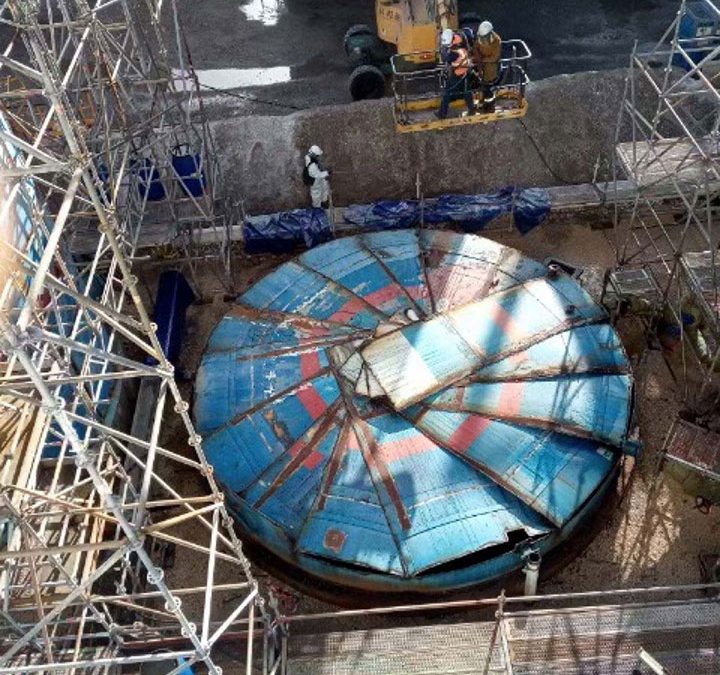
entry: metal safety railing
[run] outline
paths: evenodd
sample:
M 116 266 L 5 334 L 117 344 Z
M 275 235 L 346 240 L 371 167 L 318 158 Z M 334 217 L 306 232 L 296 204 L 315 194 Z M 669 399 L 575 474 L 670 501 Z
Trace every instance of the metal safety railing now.
M 468 632 L 468 646 L 473 646 L 473 665 L 480 664 L 478 673 L 540 672 L 537 665 L 559 663 L 566 667 L 586 663 L 592 664 L 595 672 L 617 672 L 613 670 L 602 670 L 601 666 L 643 667 L 642 672 L 658 672 L 647 669 L 649 660 L 658 663 L 696 656 L 711 667 L 710 673 L 720 657 L 716 645 L 720 627 L 720 583 L 712 583 L 512 597 L 502 592 L 498 597 L 297 615 L 280 618 L 290 631 L 295 626 L 298 632 L 296 645 L 312 643 L 314 633 L 305 626 L 331 626 L 331 631 L 345 636 L 340 642 L 343 646 L 337 657 L 359 668 L 364 653 L 373 662 L 372 648 L 379 643 L 387 657 L 386 640 L 361 637 L 354 643 L 350 635 L 359 632 L 355 623 L 358 619 L 383 618 L 382 628 L 368 631 L 392 631 L 387 640 L 399 639 L 401 615 L 413 617 L 407 629 L 418 630 L 417 617 L 422 614 L 426 626 L 431 626 L 433 612 L 443 616 L 472 611 L 472 623 L 457 624 L 459 629 Z M 295 672 L 296 650 L 291 648 L 280 672 Z M 437 622 L 439 641 L 445 640 L 451 625 L 444 620 Z M 325 668 L 334 654 L 322 654 L 318 643 L 310 651 L 321 656 Z M 298 672 L 310 672 L 306 656 L 301 654 Z M 358 652 L 349 657 L 348 648 L 355 643 Z M 435 655 L 435 649 L 426 643 L 421 647 Z M 458 652 L 457 663 L 468 665 Z M 399 649 L 398 658 L 403 659 L 408 655 Z M 348 621 L 348 631 L 343 633 L 343 621 Z M 425 641 L 433 639 L 430 633 L 423 633 Z M 473 626 L 484 628 L 473 632 Z M 388 671 L 380 669 L 378 675 Z
M 431 101 L 440 97 L 444 90 L 447 78 L 447 67 L 441 63 L 441 53 L 425 51 L 394 55 L 391 59 L 393 93 L 400 121 L 407 120 L 408 112 L 418 103 Z M 527 71 L 532 54 L 526 42 L 517 38 L 502 42 L 503 55 L 497 64 L 499 68 L 498 78 L 490 86 L 495 95 L 524 100 L 525 90 L 530 81 Z M 470 89 L 474 96 L 482 96 L 483 84 L 472 67 L 468 74 Z

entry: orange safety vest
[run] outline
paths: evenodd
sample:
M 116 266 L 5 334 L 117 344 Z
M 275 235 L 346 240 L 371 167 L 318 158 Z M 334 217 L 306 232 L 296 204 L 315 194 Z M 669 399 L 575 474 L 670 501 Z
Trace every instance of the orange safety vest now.
M 463 77 L 467 74 L 470 66 L 470 59 L 468 50 L 462 47 L 453 49 L 457 54 L 456 60 L 451 63 L 451 65 L 456 76 Z

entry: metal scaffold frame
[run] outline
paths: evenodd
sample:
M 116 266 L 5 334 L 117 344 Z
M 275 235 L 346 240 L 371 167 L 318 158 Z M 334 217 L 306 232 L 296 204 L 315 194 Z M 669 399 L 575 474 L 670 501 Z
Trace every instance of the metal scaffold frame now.
M 276 672 L 281 640 L 259 591 L 195 429 L 133 272 L 135 246 L 142 226 L 166 238 L 182 235 L 189 245 L 197 231 L 218 231 L 218 254 L 226 261 L 225 215 L 217 213 L 218 172 L 207 124 L 191 111 L 197 103 L 192 71 L 186 72 L 182 33 L 175 14 L 177 57 L 184 75 L 178 81 L 171 71 L 160 18 L 161 0 L 7 0 L 0 4 L 0 23 L 13 34 L 0 56 L 0 521 L 0 672 L 128 672 L 150 662 L 163 662 L 175 674 L 196 663 L 205 672 L 220 673 L 217 645 L 229 632 L 247 642 L 245 669 L 261 663 L 266 672 Z M 144 384 L 154 393 L 144 429 L 122 419 L 122 410 Z M 170 554 L 190 560 L 199 574 L 188 579 L 167 564 Z M 182 173 L 172 159 L 183 144 L 195 170 Z M 259 639 L 267 648 L 264 655 L 253 656 L 253 643 Z
M 619 120 L 615 151 L 615 215 L 614 244 L 617 256 L 616 268 L 609 278 L 608 292 L 628 301 L 649 327 L 649 339 L 652 343 L 663 330 L 677 326 L 677 356 L 671 365 L 681 397 L 689 408 L 700 410 L 714 405 L 718 389 L 713 384 L 713 374 L 720 363 L 720 281 L 717 256 L 720 231 L 715 223 L 720 189 L 720 74 L 716 59 L 720 56 L 720 35 L 710 30 L 705 37 L 685 37 L 689 2 L 682 0 L 675 19 L 657 44 L 650 50 L 633 49 Z M 720 23 L 720 10 L 714 2 L 706 0 L 708 14 Z

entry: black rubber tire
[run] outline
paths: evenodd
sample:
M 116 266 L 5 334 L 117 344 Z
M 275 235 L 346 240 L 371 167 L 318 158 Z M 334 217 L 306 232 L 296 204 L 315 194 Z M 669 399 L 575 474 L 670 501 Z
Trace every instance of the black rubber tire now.
M 350 42 L 352 38 L 361 35 L 375 35 L 375 31 L 367 25 L 362 24 L 352 26 L 347 30 L 343 39 L 343 47 L 345 52 L 349 57 L 350 51 Z
M 385 76 L 379 68 L 371 65 L 363 65 L 356 68 L 350 75 L 349 84 L 350 93 L 354 101 L 372 99 L 377 99 L 382 98 L 385 92 Z

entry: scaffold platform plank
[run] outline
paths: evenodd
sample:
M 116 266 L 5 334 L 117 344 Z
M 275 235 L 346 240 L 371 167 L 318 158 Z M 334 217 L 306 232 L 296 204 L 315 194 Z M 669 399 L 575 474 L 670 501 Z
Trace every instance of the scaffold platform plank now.
M 720 180 L 720 174 L 714 162 L 720 160 L 720 148 L 717 141 L 706 137 L 694 142 L 690 139 L 680 138 L 671 138 L 653 141 L 641 141 L 620 143 L 616 147 L 616 152 L 627 177 L 632 180 L 641 188 L 657 186 L 675 181 L 682 185 L 691 185 L 705 188 L 708 183 L 717 184 Z

